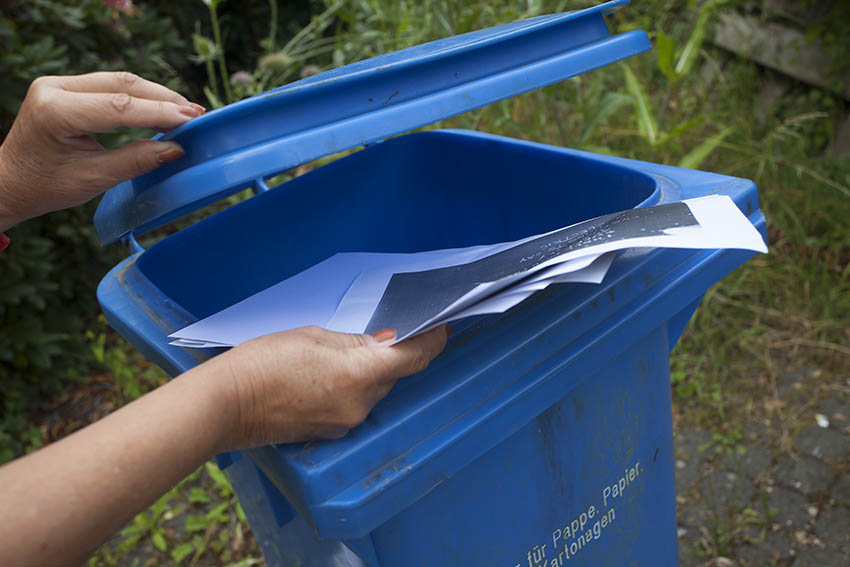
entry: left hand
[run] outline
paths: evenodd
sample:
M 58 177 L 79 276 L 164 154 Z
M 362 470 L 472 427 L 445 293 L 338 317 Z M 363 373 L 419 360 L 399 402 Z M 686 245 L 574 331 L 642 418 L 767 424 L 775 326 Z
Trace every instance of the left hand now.
M 148 140 L 135 142 L 109 152 L 87 134 L 110 131 L 120 127 L 151 128 L 166 132 L 205 112 L 204 108 L 191 102 L 170 89 L 127 72 L 98 72 L 84 75 L 39 77 L 32 83 L 14 123 L 0 150 L 0 231 L 31 217 L 83 203 L 121 182 L 153 170 L 161 164 L 181 157 L 185 154 L 177 143 Z

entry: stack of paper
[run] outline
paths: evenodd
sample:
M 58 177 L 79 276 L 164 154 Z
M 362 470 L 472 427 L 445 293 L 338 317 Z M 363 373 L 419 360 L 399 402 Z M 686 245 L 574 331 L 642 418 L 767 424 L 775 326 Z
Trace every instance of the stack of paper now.
M 410 254 L 342 253 L 171 335 L 173 345 L 198 348 L 234 346 L 258 336 L 314 324 L 338 332 L 373 333 L 383 329 L 395 329 L 397 342 L 442 324 L 468 316 L 503 312 L 553 283 L 601 283 L 617 250 L 636 247 L 692 248 L 697 249 L 732 248 L 768 252 L 760 234 L 727 196 L 712 196 L 609 214 L 543 234 L 508 243 Z

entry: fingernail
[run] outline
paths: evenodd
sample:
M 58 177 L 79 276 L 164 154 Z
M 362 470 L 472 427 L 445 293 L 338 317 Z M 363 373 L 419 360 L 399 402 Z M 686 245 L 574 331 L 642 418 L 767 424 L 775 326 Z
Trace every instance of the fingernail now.
M 204 114 L 207 110 L 206 108 L 201 105 L 198 104 L 190 101 L 189 105 L 197 110 L 200 114 Z
M 372 336 L 376 341 L 380 343 L 384 342 L 389 341 L 395 338 L 397 332 L 393 329 L 384 329 L 379 331 L 372 334 Z
M 162 164 L 174 161 L 184 156 L 185 152 L 182 147 L 175 143 L 171 142 L 168 143 L 169 147 L 159 152 L 155 156 L 158 162 Z
M 447 339 L 451 334 L 452 330 L 452 326 L 451 325 L 447 323 L 446 326 L 446 333 Z
M 182 114 L 186 116 L 191 118 L 195 118 L 199 116 L 204 113 L 203 109 L 196 108 L 199 106 L 194 104 L 191 106 L 178 106 L 178 111 Z

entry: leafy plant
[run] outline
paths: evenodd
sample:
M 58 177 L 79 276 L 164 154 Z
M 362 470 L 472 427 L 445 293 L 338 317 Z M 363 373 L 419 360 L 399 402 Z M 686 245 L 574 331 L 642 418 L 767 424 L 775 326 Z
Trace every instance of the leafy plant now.
M 685 168 L 697 169 L 723 141 L 726 137 L 730 135 L 734 129 L 733 127 L 728 127 L 705 140 L 688 153 L 678 162 L 677 166 Z
M 697 448 L 701 451 L 713 450 L 717 455 L 725 455 L 729 457 L 735 457 L 740 456 L 746 453 L 746 448 L 743 444 L 744 436 L 740 429 L 734 428 L 727 431 L 719 431 L 712 433 L 711 440 Z
M 226 65 L 225 56 L 224 45 L 222 41 L 217 10 L 218 5 L 224 0 L 202 0 L 208 6 L 215 42 L 215 57 L 217 61 L 221 75 L 224 92 L 227 103 L 233 102 L 233 98 L 230 87 L 230 83 Z
M 162 552 L 168 551 L 168 541 L 166 533 L 161 524 L 166 515 L 170 501 L 174 498 L 177 487 L 161 497 L 145 511 L 136 515 L 131 524 L 122 530 L 121 534 L 127 538 L 118 549 L 124 550 L 134 547 L 144 538 L 149 537 L 155 548 Z
M 627 92 L 631 95 L 637 117 L 638 126 L 641 134 L 650 144 L 655 145 L 658 139 L 658 127 L 657 122 L 651 109 L 651 104 L 648 96 L 645 90 L 630 68 L 627 64 L 623 64 L 622 68 L 625 74 L 626 86 Z

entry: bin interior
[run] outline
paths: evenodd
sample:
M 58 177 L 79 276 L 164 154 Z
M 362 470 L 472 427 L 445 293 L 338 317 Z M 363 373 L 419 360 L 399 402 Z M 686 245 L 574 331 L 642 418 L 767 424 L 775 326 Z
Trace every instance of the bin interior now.
M 597 216 L 655 202 L 658 198 L 657 181 L 645 173 L 554 147 L 464 131 L 433 131 L 402 136 L 376 144 L 317 169 L 212 216 L 158 242 L 139 256 L 138 268 L 163 294 L 200 319 L 304 270 L 338 252 L 411 252 L 509 241 L 555 229 Z

